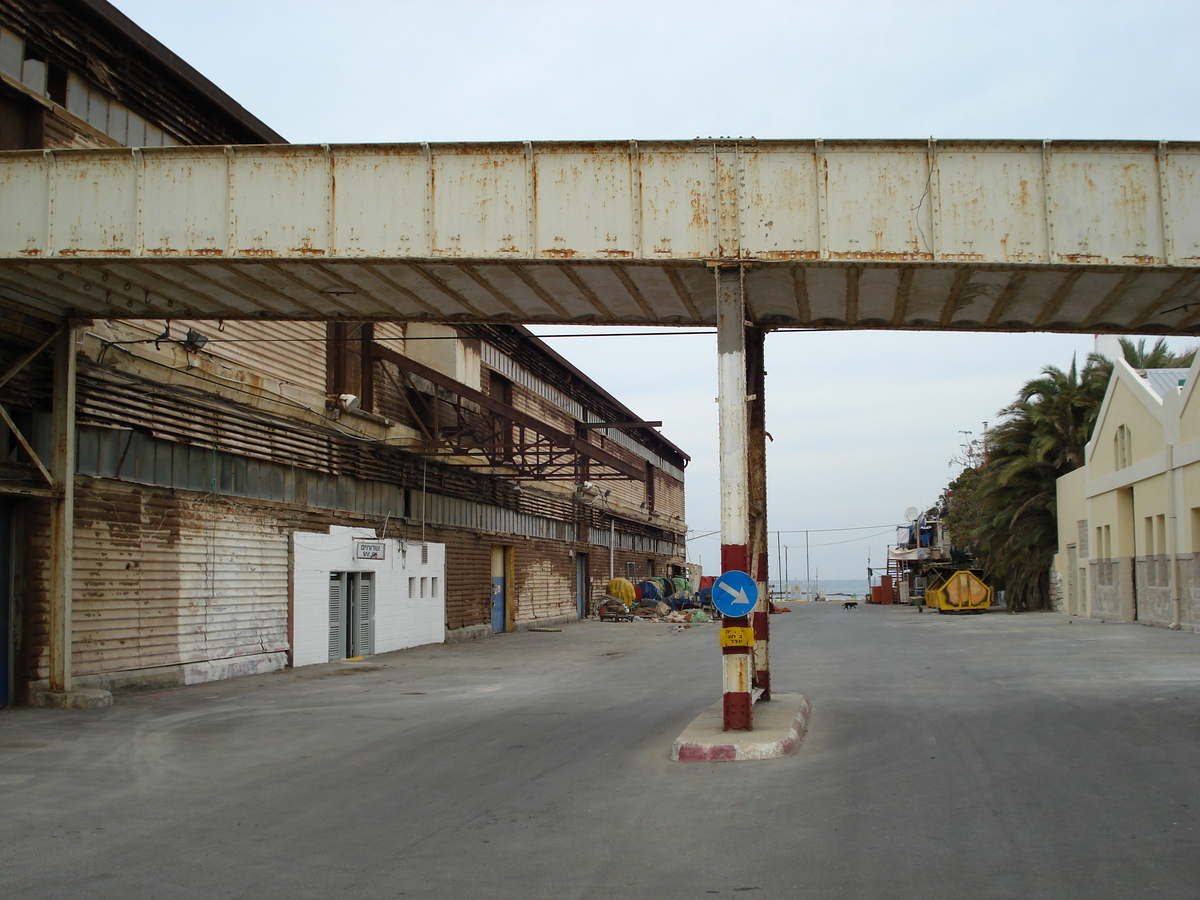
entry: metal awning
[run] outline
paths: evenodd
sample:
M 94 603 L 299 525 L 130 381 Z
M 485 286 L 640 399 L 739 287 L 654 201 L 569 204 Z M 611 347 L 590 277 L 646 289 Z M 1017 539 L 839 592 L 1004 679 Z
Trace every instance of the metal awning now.
M 1200 333 L 1200 144 L 1139 142 L 937 141 L 689 141 L 508 144 L 198 147 L 0 153 L 0 297 L 53 317 L 156 318 L 370 319 L 715 325 L 717 267 L 742 266 L 748 315 L 754 325 L 1023 331 Z

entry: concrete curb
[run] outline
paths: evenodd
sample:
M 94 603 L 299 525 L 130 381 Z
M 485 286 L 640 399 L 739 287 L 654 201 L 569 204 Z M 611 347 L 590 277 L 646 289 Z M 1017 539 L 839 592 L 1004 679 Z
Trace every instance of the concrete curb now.
M 673 761 L 690 762 L 709 762 L 774 759 L 792 752 L 803 742 L 811 707 L 803 695 L 775 693 L 771 701 L 756 703 L 753 709 L 755 729 L 749 732 L 723 732 L 723 705 L 718 703 L 705 710 L 674 742 L 670 757 Z
M 563 626 L 580 622 L 579 616 L 573 614 L 535 618 L 514 621 L 514 632 L 524 632 L 538 628 L 558 628 Z
M 566 615 L 518 620 L 513 623 L 513 631 L 494 634 L 490 624 L 467 626 L 457 629 L 445 629 L 444 643 L 451 644 L 474 640 L 479 640 L 502 636 L 507 633 L 514 633 L 525 632 L 535 629 L 556 628 L 580 622 L 577 615 Z
M 287 666 L 287 653 L 282 651 L 273 651 L 239 657 L 219 659 L 198 663 L 185 663 L 135 670 L 75 676 L 71 694 L 85 694 L 97 692 L 104 694 L 132 693 L 167 688 L 181 687 L 246 676 L 264 674 L 283 669 Z M 52 693 L 46 678 L 30 683 L 30 703 L 36 706 L 63 706 L 58 697 L 43 701 L 36 699 L 40 693 Z M 99 708 L 90 701 L 72 701 L 70 708 Z M 86 702 L 92 704 L 85 707 L 74 706 L 75 702 Z
M 60 692 L 46 690 L 33 692 L 33 706 L 44 708 L 79 709 L 97 709 L 111 707 L 113 703 L 112 693 L 106 690 L 94 689 L 86 689 Z

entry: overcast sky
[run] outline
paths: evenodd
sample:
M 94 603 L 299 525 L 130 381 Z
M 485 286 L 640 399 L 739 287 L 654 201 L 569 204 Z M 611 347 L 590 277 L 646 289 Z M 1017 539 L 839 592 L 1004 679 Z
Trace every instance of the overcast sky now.
M 114 0 L 116 6 L 291 142 L 655 139 L 733 136 L 768 138 L 991 138 L 1200 140 L 1200 3 L 742 2 L 307 2 L 299 0 Z M 769 515 L 771 531 L 783 530 L 791 577 L 804 577 L 804 529 L 810 533 L 811 566 L 825 579 L 863 577 L 868 557 L 878 566 L 893 531 L 821 532 L 817 530 L 898 523 L 907 506 L 930 506 L 955 471 L 949 464 L 966 435 L 979 432 L 1045 364 L 1065 367 L 1091 350 L 1091 337 L 1037 334 L 1007 335 L 860 332 L 778 333 L 768 338 Z M 644 418 L 664 420 L 663 433 L 693 457 L 687 475 L 689 525 L 699 534 L 717 529 L 715 339 L 710 335 L 670 334 L 660 337 L 555 338 L 552 344 Z M 691 541 L 690 557 L 712 572 L 720 561 L 716 536 Z M 580 333 L 575 327 L 538 331 Z

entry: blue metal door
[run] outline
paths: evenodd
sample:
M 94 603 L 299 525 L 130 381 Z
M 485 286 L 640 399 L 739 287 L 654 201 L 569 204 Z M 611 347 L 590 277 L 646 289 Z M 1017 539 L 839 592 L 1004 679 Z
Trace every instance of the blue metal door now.
M 506 629 L 505 588 L 505 576 L 493 576 L 491 580 L 491 620 L 493 633 L 503 633 Z
M 10 584 L 12 541 L 11 537 L 12 501 L 0 500 L 0 708 L 9 704 L 11 697 L 11 656 L 12 638 L 10 632 Z
M 588 555 L 583 553 L 576 553 L 576 584 L 577 612 L 580 620 L 585 619 L 588 612 L 589 587 L 588 568 Z

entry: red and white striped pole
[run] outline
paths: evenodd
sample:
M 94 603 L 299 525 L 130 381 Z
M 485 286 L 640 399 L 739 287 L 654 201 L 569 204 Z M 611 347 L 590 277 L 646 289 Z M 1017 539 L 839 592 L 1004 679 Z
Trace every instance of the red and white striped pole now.
M 746 337 L 744 302 L 740 266 L 716 267 L 720 491 L 721 535 L 721 572 L 739 570 L 750 574 L 749 543 L 749 467 L 746 380 Z M 723 716 L 724 730 L 752 730 L 753 647 L 748 637 L 749 620 L 743 616 L 722 620 L 722 663 Z

